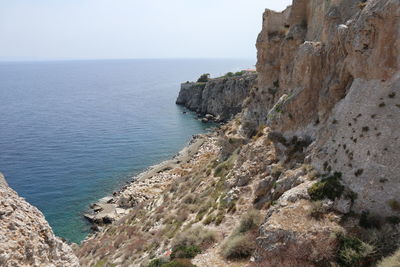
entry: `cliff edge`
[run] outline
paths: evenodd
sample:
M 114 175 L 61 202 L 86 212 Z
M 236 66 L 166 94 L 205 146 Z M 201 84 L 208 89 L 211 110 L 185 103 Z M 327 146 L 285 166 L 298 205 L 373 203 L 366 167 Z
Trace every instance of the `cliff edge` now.
M 227 75 L 222 77 L 211 79 L 205 82 L 188 82 L 181 84 L 181 88 L 177 99 L 176 104 L 182 105 L 192 111 L 194 111 L 201 115 L 211 114 L 216 121 L 226 121 L 242 111 L 243 102 L 249 94 L 251 89 L 256 83 L 257 73 L 252 71 L 243 71 L 236 74 Z
M 28 203 L 22 198 L 18 196 L 16 192 L 9 187 L 3 175 L 0 172 L 0 266 L 8 267 L 15 266 L 80 266 L 77 258 L 70 247 L 64 242 L 55 236 L 52 230 L 42 214 L 39 210 Z

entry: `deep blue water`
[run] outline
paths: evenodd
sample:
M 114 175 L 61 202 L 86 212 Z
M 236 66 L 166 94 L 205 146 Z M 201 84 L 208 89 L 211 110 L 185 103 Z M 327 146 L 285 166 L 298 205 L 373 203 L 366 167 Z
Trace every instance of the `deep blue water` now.
M 185 146 L 192 135 L 205 131 L 208 126 L 194 119 L 194 114 L 182 114 L 182 108 L 174 105 L 181 82 L 197 79 L 203 72 L 217 75 L 252 67 L 252 60 L 95 60 L 93 61 L 71 61 L 0 63 L 0 172 L 3 172 L 11 187 L 43 212 L 57 235 L 73 242 L 80 242 L 89 233 L 89 224 L 83 219 L 82 214 L 92 202 L 116 190 L 139 172 L 172 156 Z

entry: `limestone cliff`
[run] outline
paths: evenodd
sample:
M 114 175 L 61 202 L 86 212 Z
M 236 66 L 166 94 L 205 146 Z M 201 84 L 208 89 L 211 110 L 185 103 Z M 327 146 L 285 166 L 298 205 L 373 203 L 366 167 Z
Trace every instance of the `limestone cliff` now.
M 176 102 L 177 104 L 185 106 L 190 110 L 194 111 L 203 115 L 210 114 L 214 116 L 217 121 L 225 121 L 231 118 L 242 110 L 242 105 L 244 100 L 249 94 L 251 88 L 255 85 L 257 74 L 253 72 L 244 72 L 240 76 L 234 77 L 223 77 L 212 79 L 205 83 L 183 83 Z
M 53 232 L 43 215 L 39 210 L 29 204 L 8 186 L 3 176 L 0 173 L 0 266 L 8 267 L 15 266 L 79 266 L 79 262 L 72 250 L 65 242 L 54 236 Z
M 295 136 L 310 137 L 314 142 L 310 149 L 313 164 L 320 172 L 337 171 L 342 173 L 344 182 L 359 196 L 355 203 L 355 209 L 359 211 L 366 210 L 383 215 L 390 215 L 396 212 L 387 204 L 392 201 L 400 201 L 400 183 L 398 175 L 400 156 L 400 142 L 397 130 L 400 118 L 399 99 L 400 91 L 399 53 L 400 49 L 399 26 L 399 0 L 370 0 L 366 1 L 348 0 L 344 1 L 294 0 L 292 6 L 280 13 L 268 10 L 264 14 L 263 28 L 257 40 L 258 56 L 257 70 L 259 74 L 258 88 L 251 96 L 243 115 L 243 132 L 249 134 L 261 125 L 268 125 L 274 131 L 281 132 L 287 137 Z

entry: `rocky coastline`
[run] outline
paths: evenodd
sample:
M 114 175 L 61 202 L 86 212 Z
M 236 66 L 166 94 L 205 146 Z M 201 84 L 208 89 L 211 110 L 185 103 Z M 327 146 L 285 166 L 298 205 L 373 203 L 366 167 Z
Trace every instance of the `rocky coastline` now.
M 177 103 L 213 120 L 227 122 L 210 133 L 196 136 L 177 156 L 151 168 L 118 192 L 92 205 L 92 213 L 85 215 L 98 229 L 78 246 L 74 246 L 74 251 L 82 266 L 104 266 L 183 267 L 206 266 L 220 267 L 329 266 L 365 266 L 400 267 L 400 181 L 398 176 L 400 157 L 400 138 L 398 134 L 400 83 L 400 2 L 396 0 L 343 0 L 331 1 L 309 0 L 293 0 L 293 5 L 281 12 L 266 10 L 263 16 L 263 26 L 256 43 L 258 54 L 256 77 L 227 77 L 182 84 Z M 74 266 L 76 260 L 67 253 L 67 261 L 64 266 Z
M 182 83 L 180 91 L 175 104 L 181 105 L 192 111 L 196 112 L 203 122 L 207 122 L 211 121 L 218 122 L 225 122 L 232 118 L 237 114 L 241 112 L 243 108 L 243 103 L 250 93 L 252 88 L 256 85 L 257 77 L 257 73 L 254 71 L 247 70 L 235 73 L 229 73 L 222 77 L 207 79 L 203 81 L 191 82 Z
M 179 167 L 183 164 L 187 164 L 199 151 L 202 146 L 210 137 L 216 134 L 214 133 L 210 133 L 208 134 L 204 134 L 194 135 L 188 144 L 179 152 L 175 156 L 156 165 L 149 167 L 149 169 L 139 174 L 133 178 L 131 182 L 124 186 L 118 191 L 114 192 L 111 196 L 107 196 L 98 200 L 90 206 L 90 211 L 84 214 L 84 217 L 92 223 L 93 225 L 92 229 L 98 231 L 105 225 L 109 224 L 128 214 L 132 208 L 136 207 L 141 202 L 148 200 L 153 197 L 159 190 L 155 189 L 155 192 L 150 192 L 149 188 L 165 183 L 165 179 L 168 179 L 164 173 Z
M 400 251 L 400 208 L 398 170 L 400 140 L 396 126 L 399 119 L 399 49 L 399 0 L 344 1 L 294 0 L 292 6 L 281 12 L 266 10 L 263 16 L 263 27 L 257 39 L 257 75 L 252 78 L 239 77 L 225 77 L 183 84 L 176 103 L 207 117 L 204 121 L 222 121 L 227 122 L 207 137 L 190 161 L 160 172 L 141 184 L 135 183 L 140 192 L 125 190 L 118 199 L 120 207 L 129 207 L 129 212 L 86 240 L 76 251 L 82 265 L 93 265 L 102 262 L 119 266 L 373 266 L 399 266 L 394 256 L 382 262 L 394 261 L 394 265 L 382 265 L 381 260 Z

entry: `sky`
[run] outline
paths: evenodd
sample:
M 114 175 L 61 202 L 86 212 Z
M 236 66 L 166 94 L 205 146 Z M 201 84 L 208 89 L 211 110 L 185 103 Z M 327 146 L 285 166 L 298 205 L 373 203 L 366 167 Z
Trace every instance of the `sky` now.
M 262 26 L 262 14 L 265 8 L 281 11 L 290 4 L 292 0 L 137 0 L 0 0 L 0 61 L 17 60 L 98 59 L 149 58 L 256 58 L 255 40 Z

